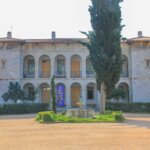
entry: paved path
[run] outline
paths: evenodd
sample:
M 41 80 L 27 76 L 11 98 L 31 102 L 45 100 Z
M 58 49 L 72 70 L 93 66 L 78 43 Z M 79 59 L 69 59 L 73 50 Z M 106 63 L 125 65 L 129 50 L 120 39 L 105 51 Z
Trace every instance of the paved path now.
M 150 114 L 125 114 L 127 120 L 123 123 L 103 123 L 83 124 L 85 123 L 79 124 L 39 124 L 32 118 L 36 115 L 26 115 L 4 116 L 0 116 L 0 150 L 150 150 Z

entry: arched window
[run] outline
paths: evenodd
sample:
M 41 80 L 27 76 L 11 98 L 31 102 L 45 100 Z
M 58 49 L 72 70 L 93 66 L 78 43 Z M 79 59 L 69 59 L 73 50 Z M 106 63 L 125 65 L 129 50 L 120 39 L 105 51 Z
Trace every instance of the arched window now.
M 121 70 L 121 77 L 128 77 L 128 60 L 127 56 L 123 55 L 122 56 L 122 60 L 123 62 Z
M 92 65 L 92 63 L 89 57 L 89 55 L 86 59 L 86 76 L 89 78 L 93 78 L 94 76 L 94 69 Z
M 42 78 L 50 78 L 50 59 L 48 55 L 42 55 L 39 59 L 39 77 Z
M 45 83 L 42 83 L 40 86 L 40 98 L 42 103 L 46 103 L 50 104 L 50 88 L 49 84 Z
M 90 108 L 96 107 L 97 102 L 98 98 L 98 92 L 96 88 L 96 84 L 94 83 L 89 83 L 88 85 L 87 83 L 86 92 L 86 99 L 87 99 L 86 103 L 87 107 L 92 107 Z
M 31 83 L 26 83 L 23 88 L 24 91 L 27 98 L 31 98 L 32 98 L 34 94 L 34 85 Z M 29 99 L 29 100 L 30 100 L 31 99 Z
M 118 88 L 122 89 L 126 94 L 125 99 L 123 99 L 121 100 L 125 102 L 126 100 L 128 103 L 129 99 L 129 87 L 127 83 L 120 83 L 118 86 Z
M 58 83 L 56 86 L 56 102 L 58 107 L 64 107 L 65 105 L 65 85 L 61 83 Z
M 71 77 L 73 78 L 77 78 L 81 77 L 81 57 L 78 55 L 73 55 L 71 58 Z
M 23 77 L 26 78 L 34 78 L 35 76 L 35 60 L 33 56 L 32 55 L 29 55 L 25 56 L 23 64 Z
M 94 100 L 95 98 L 95 84 L 93 83 L 91 83 L 87 85 L 87 100 Z
M 78 107 L 80 105 L 81 95 L 81 85 L 78 83 L 73 83 L 71 86 L 71 106 L 74 107 Z
M 65 68 L 66 59 L 65 58 L 63 55 L 58 55 L 57 57 L 56 55 L 55 62 L 55 77 L 60 78 L 58 77 L 62 78 L 60 77 L 66 77 Z

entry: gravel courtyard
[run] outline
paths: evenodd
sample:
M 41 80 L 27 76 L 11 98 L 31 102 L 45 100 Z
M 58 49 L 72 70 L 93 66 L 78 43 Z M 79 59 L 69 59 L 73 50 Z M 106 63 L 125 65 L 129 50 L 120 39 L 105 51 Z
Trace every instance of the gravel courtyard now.
M 108 123 L 78 124 L 40 124 L 35 121 L 34 118 L 35 115 L 26 115 L 4 116 L 0 116 L 0 150 L 150 150 L 150 114 L 125 114 L 127 120 L 123 123 Z

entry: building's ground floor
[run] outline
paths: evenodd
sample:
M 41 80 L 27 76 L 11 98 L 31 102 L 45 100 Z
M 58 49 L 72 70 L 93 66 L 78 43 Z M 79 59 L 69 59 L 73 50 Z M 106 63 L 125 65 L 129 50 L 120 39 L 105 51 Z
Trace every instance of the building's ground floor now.
M 56 97 L 57 107 L 63 108 L 67 108 L 80 107 L 82 104 L 82 107 L 95 108 L 95 109 L 99 108 L 100 102 L 100 93 L 97 89 L 95 79 L 70 79 L 56 78 L 55 81 L 56 86 L 55 87 Z M 26 79 L 24 80 L 20 80 L 12 81 L 13 82 L 19 82 L 26 95 L 32 95 L 34 91 L 37 91 L 35 102 L 42 103 L 48 103 L 51 107 L 52 103 L 52 91 L 50 83 L 50 79 Z M 0 86 L 0 103 L 4 102 L 2 98 L 1 97 L 2 94 L 8 90 L 9 83 L 10 81 L 8 81 L 2 80 Z M 127 95 L 125 99 L 120 99 L 120 101 L 125 101 L 125 102 L 129 101 L 129 88 L 128 84 L 124 82 L 120 82 L 118 85 L 119 88 L 122 88 L 127 91 Z
M 57 107 L 66 108 L 78 107 L 82 105 L 84 107 L 91 107 L 95 108 L 100 105 L 98 104 L 100 95 L 98 91 L 97 90 L 95 81 L 94 80 L 71 80 L 55 79 L 55 87 L 56 99 Z M 38 89 L 38 92 L 36 102 L 43 103 L 47 103 L 51 105 L 52 101 L 52 90 L 50 82 L 50 80 L 48 80 L 32 81 L 30 82 L 25 80 L 23 81 L 22 82 L 22 87 L 26 94 L 32 94 L 32 92 L 36 89 Z

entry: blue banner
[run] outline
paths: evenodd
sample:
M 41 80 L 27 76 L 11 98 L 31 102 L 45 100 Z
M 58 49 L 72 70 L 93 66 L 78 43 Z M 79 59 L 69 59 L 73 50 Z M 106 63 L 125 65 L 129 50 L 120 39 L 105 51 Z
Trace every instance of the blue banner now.
M 56 92 L 57 102 L 57 106 L 60 107 L 66 106 L 65 105 L 65 89 L 64 85 L 60 84 L 56 86 Z

